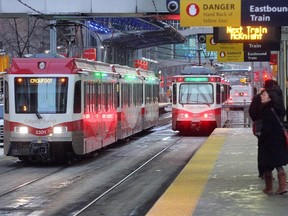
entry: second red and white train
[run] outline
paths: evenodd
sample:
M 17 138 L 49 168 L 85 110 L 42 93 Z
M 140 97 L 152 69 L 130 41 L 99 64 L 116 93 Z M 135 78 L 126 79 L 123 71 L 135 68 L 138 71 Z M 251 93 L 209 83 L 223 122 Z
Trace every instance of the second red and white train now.
M 200 132 L 209 134 L 217 127 L 223 127 L 227 119 L 227 112 L 223 105 L 230 97 L 230 83 L 222 77 L 218 75 L 211 69 L 200 66 L 194 66 L 182 71 L 181 75 L 173 76 L 172 91 L 172 129 L 183 133 L 188 132 L 195 133 Z

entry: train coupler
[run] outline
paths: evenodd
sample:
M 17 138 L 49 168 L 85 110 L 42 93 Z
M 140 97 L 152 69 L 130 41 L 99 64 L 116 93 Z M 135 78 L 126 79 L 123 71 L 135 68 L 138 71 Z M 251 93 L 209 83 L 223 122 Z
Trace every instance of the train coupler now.
M 196 132 L 200 131 L 200 123 L 198 122 L 192 122 L 191 125 L 191 130 L 194 131 L 198 131 Z
M 49 160 L 50 158 L 49 152 L 50 146 L 49 142 L 48 142 L 45 140 L 35 140 L 31 142 L 30 147 L 30 154 L 33 156 L 38 156 L 43 159 L 45 160 Z

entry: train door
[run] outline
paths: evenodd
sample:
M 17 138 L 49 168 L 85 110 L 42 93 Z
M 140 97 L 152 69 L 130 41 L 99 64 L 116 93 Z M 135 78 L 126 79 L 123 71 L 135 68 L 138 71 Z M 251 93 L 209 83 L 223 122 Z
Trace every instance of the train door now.
M 83 118 L 84 138 L 84 145 L 85 153 L 88 153 L 101 148 L 103 139 L 102 134 L 103 130 L 101 129 L 103 128 L 101 116 L 102 114 L 102 95 L 101 97 L 102 91 L 102 84 L 98 82 L 94 82 L 87 80 L 84 83 L 84 114 Z
M 175 112 L 177 111 L 176 107 L 177 103 L 177 99 L 178 101 L 177 97 L 178 93 L 177 95 L 177 85 L 178 84 L 174 83 L 172 85 L 172 113 Z M 176 124 L 177 120 L 176 122 L 177 119 L 176 118 L 172 118 L 172 129 L 175 130 L 176 130 Z M 172 114 L 173 115 L 171 116 L 176 116 L 176 112 L 174 115 Z
M 103 103 L 102 120 L 102 132 L 103 138 L 102 136 L 103 142 L 103 146 L 105 146 L 115 142 L 117 138 L 116 136 L 117 124 L 117 114 L 115 104 L 115 99 L 116 101 L 115 94 L 115 89 L 116 87 L 115 82 L 107 82 L 103 83 L 103 90 L 102 99 Z

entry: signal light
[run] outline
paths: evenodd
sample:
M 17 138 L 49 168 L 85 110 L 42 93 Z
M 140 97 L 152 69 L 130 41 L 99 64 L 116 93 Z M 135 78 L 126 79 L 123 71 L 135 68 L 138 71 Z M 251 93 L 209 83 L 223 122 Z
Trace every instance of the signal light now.
M 184 80 L 184 78 L 182 77 L 176 77 L 176 80 L 174 81 L 179 82 L 183 82 Z
M 221 80 L 221 78 L 219 77 L 209 77 L 209 82 L 220 82 Z
M 60 78 L 60 81 L 62 84 L 66 82 L 66 78 Z
M 22 78 L 18 78 L 17 81 L 18 83 L 22 83 L 23 81 L 23 79 Z

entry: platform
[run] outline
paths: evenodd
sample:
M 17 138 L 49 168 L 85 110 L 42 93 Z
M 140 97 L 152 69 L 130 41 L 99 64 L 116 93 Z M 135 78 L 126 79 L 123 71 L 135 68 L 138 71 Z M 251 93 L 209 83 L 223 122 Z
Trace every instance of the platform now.
M 281 216 L 288 216 L 288 194 L 268 196 L 262 192 L 264 185 L 264 180 L 258 178 L 257 163 L 257 139 L 252 133 L 251 128 L 219 128 L 214 131 L 203 145 L 197 152 L 162 196 L 158 200 L 146 215 L 151 216 L 214 216 L 251 216 L 255 215 L 268 216 L 274 215 Z M 274 179 L 274 192 L 278 186 L 277 178 Z M 276 177 L 276 170 L 272 172 Z M 285 169 L 287 173 L 287 167 Z

